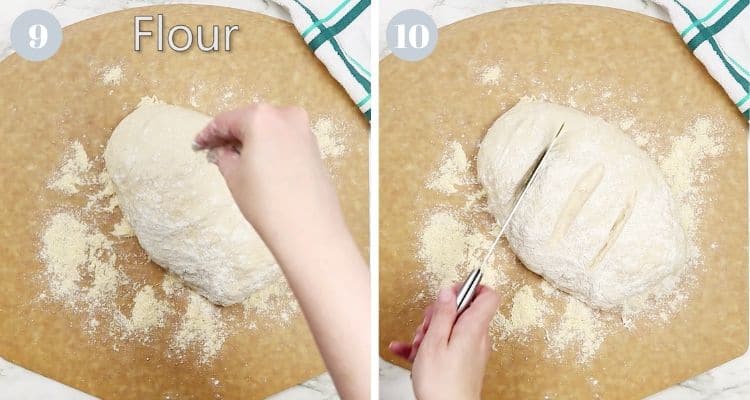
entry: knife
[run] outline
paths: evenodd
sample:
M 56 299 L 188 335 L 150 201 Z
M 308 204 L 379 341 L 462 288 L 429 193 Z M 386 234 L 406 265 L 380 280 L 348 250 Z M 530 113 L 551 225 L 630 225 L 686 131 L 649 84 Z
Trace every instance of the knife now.
M 514 214 L 523 200 L 529 188 L 534 181 L 541 166 L 550 150 L 553 146 L 561 133 L 565 124 L 563 123 L 549 144 L 533 164 L 529 174 L 522 187 L 522 191 L 516 197 L 511 210 L 505 218 L 502 224 L 500 231 L 493 242 L 479 267 L 473 270 L 466 279 L 458 293 L 457 298 L 457 313 L 460 314 L 466 309 L 474 298 L 478 287 L 483 276 L 482 269 L 486 264 L 500 239 L 505 232 Z

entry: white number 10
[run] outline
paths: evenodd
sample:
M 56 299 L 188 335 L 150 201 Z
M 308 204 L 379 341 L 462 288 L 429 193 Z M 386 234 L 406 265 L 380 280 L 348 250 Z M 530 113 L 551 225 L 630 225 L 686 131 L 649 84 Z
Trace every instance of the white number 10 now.
M 34 49 L 38 49 L 42 48 L 47 44 L 48 36 L 48 32 L 46 26 L 40 24 L 36 24 L 29 27 L 29 38 L 31 39 L 29 42 L 29 46 Z
M 428 28 L 422 24 L 417 24 L 409 27 L 408 32 L 408 41 L 409 47 L 419 49 L 427 47 L 430 41 L 429 32 Z M 402 24 L 396 25 L 397 31 L 397 37 L 396 48 L 405 49 L 407 37 L 406 25 Z

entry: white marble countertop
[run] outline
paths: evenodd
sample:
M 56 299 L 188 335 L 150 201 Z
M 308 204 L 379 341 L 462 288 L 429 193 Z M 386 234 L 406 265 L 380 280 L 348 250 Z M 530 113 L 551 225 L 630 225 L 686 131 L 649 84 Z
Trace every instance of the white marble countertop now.
M 56 17 L 63 27 L 94 16 L 125 9 L 152 5 L 171 4 L 198 4 L 224 6 L 257 12 L 277 18 L 290 21 L 289 13 L 275 3 L 265 0 L 94 0 L 14 0 L 0 2 L 0 61 L 13 52 L 10 43 L 10 31 L 12 23 L 19 14 L 30 9 L 41 9 L 49 11 Z M 40 399 L 73 400 L 94 399 L 91 396 L 12 364 L 3 359 L 0 354 L 0 400 L 36 400 Z M 270 397 L 274 400 L 332 400 L 338 397 L 329 376 L 325 374 Z
M 385 29 L 389 20 L 399 12 L 405 9 L 419 9 L 430 15 L 439 27 L 480 14 L 505 8 L 541 4 L 567 3 L 606 6 L 635 12 L 668 21 L 668 14 L 658 6 L 646 0 L 575 0 L 571 1 L 549 0 L 506 0 L 494 1 L 472 0 L 402 0 L 397 2 L 393 1 L 384 1 L 380 3 L 379 35 L 380 41 L 379 53 L 381 58 L 389 54 L 385 42 Z M 731 400 L 750 399 L 750 352 L 745 355 L 684 382 L 649 397 L 648 400 Z M 380 377 L 380 400 L 414 400 L 408 371 L 381 360 Z

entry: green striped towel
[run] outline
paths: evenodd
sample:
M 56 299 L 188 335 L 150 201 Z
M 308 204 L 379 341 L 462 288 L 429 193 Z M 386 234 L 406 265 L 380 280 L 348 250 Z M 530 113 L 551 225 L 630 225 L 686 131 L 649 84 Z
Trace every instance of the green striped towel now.
M 325 65 L 329 72 L 343 87 L 369 122 L 371 113 L 370 30 L 370 0 L 359 1 L 349 0 L 272 0 L 290 11 L 292 21 L 306 43 L 320 61 Z
M 658 4 L 667 9 L 673 24 L 691 51 L 705 66 L 710 74 L 724 89 L 745 117 L 750 121 L 750 0 L 653 0 Z

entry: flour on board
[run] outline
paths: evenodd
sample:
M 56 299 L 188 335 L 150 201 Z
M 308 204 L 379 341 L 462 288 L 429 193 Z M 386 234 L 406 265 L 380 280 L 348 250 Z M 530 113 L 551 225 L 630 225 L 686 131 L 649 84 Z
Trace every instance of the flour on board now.
M 112 231 L 109 233 L 113 236 L 120 237 L 132 237 L 135 235 L 133 230 L 131 226 L 124 217 L 114 225 Z
M 694 235 L 697 228 L 696 223 L 706 201 L 701 192 L 701 185 L 708 182 L 715 167 L 710 161 L 724 153 L 725 148 L 722 142 L 720 129 L 708 117 L 699 117 L 690 124 L 684 134 L 673 139 L 669 151 L 659 162 L 660 166 L 665 173 L 669 184 L 680 208 L 681 221 L 688 231 L 688 235 Z
M 596 315 L 597 311 L 593 310 L 588 306 L 572 297 L 568 296 L 565 310 L 558 323 L 549 330 L 546 340 L 548 344 L 547 354 L 559 358 L 566 349 L 572 349 L 576 355 L 576 362 L 585 363 L 591 360 L 604 340 L 604 334 L 601 320 Z
M 40 257 L 46 268 L 44 273 L 49 285 L 49 297 L 61 302 L 68 308 L 74 310 L 86 309 L 90 312 L 104 306 L 106 302 L 113 301 L 120 282 L 126 278 L 115 268 L 116 256 L 113 249 L 113 243 L 105 235 L 83 222 L 73 214 L 68 212 L 59 212 L 50 216 L 41 237 L 41 246 Z
M 64 154 L 62 162 L 56 171 L 48 181 L 47 188 L 61 192 L 68 195 L 72 195 L 78 193 L 80 187 L 86 184 L 87 179 L 86 174 L 90 167 L 90 162 L 85 150 L 80 142 L 74 141 L 66 153 Z
M 461 280 L 473 269 L 480 265 L 493 239 L 462 221 L 456 213 L 446 210 L 440 210 L 430 215 L 418 239 L 417 257 L 424 263 L 426 277 L 431 291 L 436 294 L 440 288 L 453 284 Z M 506 279 L 501 269 L 491 268 L 483 268 L 484 275 L 483 282 L 492 285 L 503 283 Z M 490 266 L 494 265 L 496 261 L 507 259 L 510 253 L 500 250 L 492 254 L 486 263 Z
M 115 313 L 115 323 L 119 325 L 123 332 L 123 336 L 136 335 L 142 341 L 148 341 L 152 338 L 148 333 L 155 328 L 161 328 L 165 326 L 166 322 L 165 320 L 168 315 L 175 312 L 166 302 L 157 298 L 156 293 L 153 287 L 149 285 L 145 285 L 135 295 L 129 317 L 119 312 Z
M 100 73 L 100 80 L 104 85 L 111 86 L 118 86 L 120 83 L 124 75 L 122 65 L 117 64 L 103 68 Z
M 225 324 L 221 317 L 219 306 L 214 305 L 201 296 L 191 291 L 189 295 L 189 302 L 186 311 L 182 314 L 177 331 L 172 339 L 172 349 L 179 355 L 184 354 L 189 348 L 194 347 L 199 351 L 199 362 L 205 363 L 215 357 L 221 348 L 228 334 Z
M 461 144 L 456 141 L 452 141 L 447 149 L 442 156 L 438 169 L 432 173 L 427 183 L 428 188 L 447 194 L 455 193 L 458 191 L 458 187 L 470 184 L 476 182 L 471 177 L 469 169 L 469 162 Z
M 503 338 L 514 336 L 523 342 L 528 338 L 528 334 L 532 328 L 539 328 L 543 327 L 545 319 L 550 311 L 549 306 L 546 301 L 537 298 L 534 294 L 534 288 L 530 285 L 525 285 L 517 290 L 512 299 L 510 312 L 507 316 L 502 312 L 496 313 L 491 325 L 491 330 L 499 335 Z
M 323 159 L 338 157 L 342 156 L 346 151 L 346 146 L 344 140 L 343 130 L 342 126 L 337 126 L 335 121 L 328 117 L 321 117 L 312 123 L 312 131 L 316 138 Z
M 481 84 L 486 85 L 499 85 L 502 74 L 502 70 L 500 64 L 496 64 L 494 65 L 488 65 L 482 68 L 479 73 L 478 80 Z
M 282 276 L 274 282 L 248 297 L 242 304 L 245 315 L 260 315 L 276 324 L 280 324 L 284 326 L 291 322 L 291 318 L 299 312 L 299 306 L 290 289 L 287 284 L 286 279 Z

